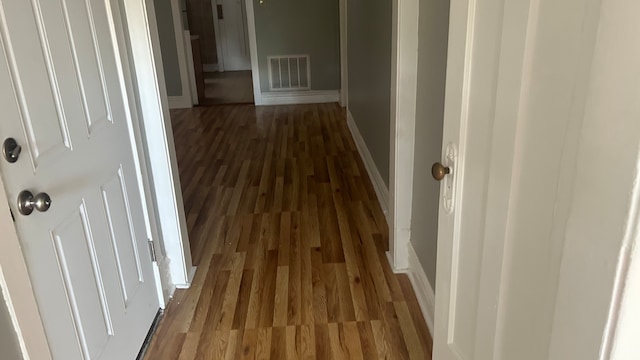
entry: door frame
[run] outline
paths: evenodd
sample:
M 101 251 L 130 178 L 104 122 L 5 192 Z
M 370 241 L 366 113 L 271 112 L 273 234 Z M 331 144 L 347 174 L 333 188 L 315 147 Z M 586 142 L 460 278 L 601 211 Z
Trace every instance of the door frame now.
M 220 39 L 219 28 L 219 21 L 217 11 L 217 0 L 209 0 L 211 4 L 212 8 L 212 18 L 214 29 L 214 35 L 216 43 L 216 48 L 217 66 L 219 72 L 225 72 L 224 61 L 222 54 L 223 53 L 222 46 Z
M 190 285 L 196 270 L 192 263 L 172 132 L 160 50 L 160 44 L 153 2 L 145 0 L 127 0 L 120 3 L 128 23 L 138 26 L 126 26 L 125 30 L 129 38 L 129 64 L 124 64 L 125 77 L 136 84 L 135 94 L 128 93 L 132 114 L 136 155 L 136 160 L 140 165 L 138 176 L 142 181 L 141 192 L 145 198 L 151 236 L 156 246 L 157 261 L 153 265 L 160 306 L 164 308 L 176 288 L 186 288 Z M 10 315 L 25 359 L 51 359 L 48 343 L 29 276 L 27 267 L 9 208 L 0 205 L 0 229 L 4 235 L 0 240 L 0 286 L 5 295 Z M 0 203 L 9 203 L 0 177 Z M 126 65 L 132 66 L 136 70 L 129 69 Z
M 193 266 L 187 229 L 186 219 L 180 182 L 164 74 L 158 28 L 153 1 L 143 0 L 128 0 L 123 3 L 128 22 L 138 25 L 127 27 L 130 43 L 130 61 L 134 68 L 137 87 L 138 126 L 144 128 L 144 133 L 136 138 L 136 144 L 141 151 L 140 156 L 146 162 L 143 167 L 149 186 L 148 197 L 156 216 L 157 230 L 157 239 L 160 246 L 156 250 L 158 269 L 157 277 L 162 284 L 163 300 L 161 304 L 166 303 L 176 288 L 189 288 L 197 269 Z M 182 27 L 181 17 L 177 23 Z
M 186 108 L 191 108 L 193 105 L 192 96 L 192 91 L 190 79 L 190 73 L 188 67 L 192 62 L 191 60 L 187 58 L 187 46 L 185 38 L 184 29 L 181 12 L 182 12 L 179 0 L 171 0 L 170 5 L 172 13 L 178 61 L 182 92 L 180 96 L 172 96 L 168 97 L 169 103 L 171 109 Z
M 417 93 L 418 58 L 419 0 L 393 0 L 392 9 L 392 62 L 391 69 L 390 154 L 389 199 L 387 221 L 389 225 L 389 246 L 388 259 L 394 272 L 407 272 L 409 268 L 409 243 L 411 239 L 411 229 L 415 132 Z

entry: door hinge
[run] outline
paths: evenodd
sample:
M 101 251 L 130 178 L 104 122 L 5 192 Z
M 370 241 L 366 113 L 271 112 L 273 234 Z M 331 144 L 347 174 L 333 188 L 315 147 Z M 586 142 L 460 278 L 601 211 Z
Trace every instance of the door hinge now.
M 155 249 L 155 245 L 153 241 L 148 241 L 149 250 L 152 262 L 157 262 L 156 254 Z

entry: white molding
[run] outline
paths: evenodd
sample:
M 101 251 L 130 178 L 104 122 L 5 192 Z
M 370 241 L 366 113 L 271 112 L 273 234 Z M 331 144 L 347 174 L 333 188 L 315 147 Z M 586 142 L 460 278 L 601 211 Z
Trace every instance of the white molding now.
M 410 241 L 407 246 L 408 252 L 408 263 L 409 267 L 406 271 L 421 309 L 424 318 L 431 335 L 433 336 L 434 332 L 435 298 L 434 288 L 430 283 L 414 249 Z
M 168 105 L 169 109 L 181 109 L 194 107 L 193 106 L 192 100 L 190 96 L 183 95 L 181 96 L 169 96 L 167 97 Z
M 340 93 L 338 90 L 318 91 L 311 90 L 309 91 L 303 91 L 285 92 L 281 91 L 275 92 L 268 92 L 262 93 L 259 104 L 256 97 L 256 105 L 279 105 L 300 104 L 327 103 L 338 102 L 340 98 Z
M 197 84 L 195 74 L 195 66 L 193 58 L 193 51 L 191 41 L 191 35 L 189 30 L 185 30 L 184 33 L 185 46 L 187 63 L 188 76 L 190 88 L 191 102 L 193 105 L 197 105 L 199 103 L 197 91 Z
M 216 72 L 220 71 L 219 69 L 219 65 L 217 64 L 203 64 L 203 71 L 206 72 Z
M 195 266 L 193 266 L 189 272 L 188 281 L 186 284 L 175 284 L 176 289 L 188 289 L 193 282 L 193 280 L 197 271 L 197 267 Z
M 161 309 L 166 309 L 171 297 L 175 291 L 176 286 L 172 283 L 167 286 L 156 286 L 157 295 L 159 300 L 159 305 Z M 170 278 L 170 270 L 168 266 L 163 267 L 162 271 L 159 262 L 153 262 L 153 271 L 154 277 L 156 284 L 162 284 L 164 278 Z M 163 270 L 166 274 L 160 274 Z
M 250 54 L 254 96 L 254 102 L 256 106 L 263 105 L 262 97 L 263 99 L 260 81 L 260 75 L 258 54 L 257 47 L 257 37 L 255 25 L 255 17 L 253 0 L 245 0 L 245 4 L 247 19 L 247 31 L 249 39 L 249 46 Z M 220 64 L 220 58 L 218 60 Z
M 348 19 L 347 12 L 347 0 L 339 0 L 340 42 L 340 55 L 341 77 L 340 104 L 343 108 L 348 106 L 348 52 L 347 54 L 348 46 L 347 23 Z
M 221 38 L 220 33 L 220 26 L 218 17 L 217 12 L 217 4 L 218 4 L 217 0 L 211 0 L 212 10 L 212 14 L 214 29 L 214 34 L 216 45 L 216 55 L 218 62 L 216 71 L 223 72 L 225 71 L 224 62 L 223 50 Z M 254 17 L 247 17 L 248 21 Z M 247 1 L 252 2 L 252 0 Z
M 377 167 L 359 130 L 349 109 L 347 109 L 347 124 L 363 162 L 366 169 L 371 180 L 379 202 L 387 220 L 389 222 L 388 213 L 388 203 L 389 191 Z
M 188 100 L 189 106 L 193 105 L 192 100 L 189 72 L 188 68 L 187 49 L 185 43 L 184 26 L 183 26 L 181 10 L 179 0 L 171 0 L 172 18 L 173 18 L 174 30 L 176 46 L 182 90 L 181 97 Z
M 163 291 L 170 292 L 175 283 L 188 283 L 188 271 L 192 266 L 192 262 L 179 177 L 165 85 L 159 38 L 154 6 L 148 6 L 145 0 L 132 0 L 123 2 L 129 26 L 128 29 L 131 47 L 130 51 L 135 70 L 141 119 L 144 124 L 144 140 L 138 142 L 138 146 L 146 149 L 147 163 L 147 170 L 151 177 L 153 193 L 150 197 L 155 198 L 154 206 L 162 245 L 164 251 L 159 251 L 160 256 L 158 262 L 161 277 L 170 272 L 170 279 L 164 278 L 162 282 Z M 169 271 L 163 271 L 163 267 L 169 267 Z
M 395 268 L 406 268 L 408 264 L 408 245 L 410 240 L 411 230 L 415 130 L 417 83 L 419 8 L 419 0 L 393 0 L 393 7 L 391 106 L 390 153 L 390 173 L 389 184 L 391 200 L 390 207 L 389 237 L 391 257 Z

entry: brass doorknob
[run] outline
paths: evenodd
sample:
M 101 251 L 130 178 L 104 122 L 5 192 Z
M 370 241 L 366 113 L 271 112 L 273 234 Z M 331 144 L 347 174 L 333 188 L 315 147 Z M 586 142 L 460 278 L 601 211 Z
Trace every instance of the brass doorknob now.
M 451 169 L 449 167 L 445 167 L 444 165 L 439 162 L 437 162 L 432 165 L 431 172 L 434 179 L 438 181 L 441 181 L 445 176 L 446 175 L 451 173 Z

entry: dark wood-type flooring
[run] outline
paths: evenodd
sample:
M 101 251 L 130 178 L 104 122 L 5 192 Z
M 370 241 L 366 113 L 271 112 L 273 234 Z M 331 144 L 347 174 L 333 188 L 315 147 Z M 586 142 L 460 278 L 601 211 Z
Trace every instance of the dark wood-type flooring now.
M 393 274 L 385 256 L 388 243 L 388 228 L 371 184 L 347 127 L 344 112 L 337 104 L 258 107 L 250 105 L 206 107 L 171 112 L 193 258 L 198 269 L 191 289 L 177 291 L 169 305 L 147 352 L 147 359 L 430 359 L 432 343 L 417 301 L 407 276 Z

